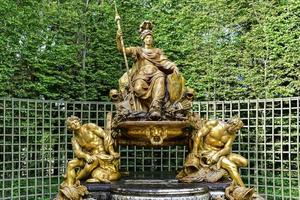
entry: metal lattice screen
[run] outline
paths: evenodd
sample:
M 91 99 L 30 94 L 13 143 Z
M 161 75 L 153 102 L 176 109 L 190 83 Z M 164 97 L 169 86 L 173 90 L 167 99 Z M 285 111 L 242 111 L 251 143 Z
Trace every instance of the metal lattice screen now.
M 65 171 L 67 161 L 73 157 L 72 148 L 70 142 L 72 135 L 66 131 L 65 124 L 66 117 L 72 115 L 79 116 L 83 122 L 93 122 L 103 127 L 105 123 L 106 113 L 113 110 L 111 103 L 91 102 L 46 101 L 38 100 L 8 99 L 0 99 L 0 199 L 52 199 L 57 192 L 58 186 L 61 181 L 61 176 Z M 299 125 L 299 97 L 279 99 L 219 102 L 195 102 L 194 110 L 203 118 L 210 119 L 216 118 L 226 120 L 234 115 L 240 115 L 245 125 L 239 133 L 234 146 L 234 151 L 246 157 L 249 161 L 248 167 L 241 169 L 244 181 L 249 185 L 258 188 L 259 192 L 267 199 L 300 199 L 300 190 Z M 121 171 L 175 171 L 182 167 L 188 149 L 182 146 L 159 148 L 147 148 L 126 146 L 118 148 L 121 154 Z
M 245 124 L 239 133 L 234 144 L 234 151 L 244 156 L 249 162 L 248 167 L 241 169 L 241 173 L 245 182 L 250 186 L 258 188 L 259 193 L 263 195 L 266 199 L 300 199 L 300 154 L 299 119 L 300 115 L 299 108 L 299 98 L 285 98 L 281 99 L 259 100 L 238 101 L 206 102 L 196 103 L 194 112 L 198 112 L 202 118 L 209 118 L 228 119 L 235 115 L 239 115 Z
M 135 172 L 140 171 L 145 171 L 149 172 L 160 171 L 176 172 L 178 169 L 182 168 L 185 158 L 187 152 L 187 148 L 184 146 L 167 147 L 161 148 L 151 148 L 131 146 L 127 146 L 123 147 L 119 147 L 119 151 L 121 154 L 121 171 L 131 171 Z

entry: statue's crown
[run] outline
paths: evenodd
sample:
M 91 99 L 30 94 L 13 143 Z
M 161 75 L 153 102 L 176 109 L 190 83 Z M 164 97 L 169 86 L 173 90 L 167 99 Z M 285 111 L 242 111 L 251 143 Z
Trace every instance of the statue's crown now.
M 152 35 L 153 24 L 149 21 L 145 21 L 141 23 L 139 32 L 140 34 L 141 39 L 143 40 L 146 36 L 147 35 Z

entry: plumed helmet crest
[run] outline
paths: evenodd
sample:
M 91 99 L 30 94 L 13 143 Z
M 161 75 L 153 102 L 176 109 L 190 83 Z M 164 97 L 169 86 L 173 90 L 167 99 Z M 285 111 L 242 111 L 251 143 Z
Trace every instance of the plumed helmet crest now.
M 152 35 L 153 24 L 149 21 L 145 21 L 141 23 L 139 31 L 141 39 L 143 40 L 147 35 Z

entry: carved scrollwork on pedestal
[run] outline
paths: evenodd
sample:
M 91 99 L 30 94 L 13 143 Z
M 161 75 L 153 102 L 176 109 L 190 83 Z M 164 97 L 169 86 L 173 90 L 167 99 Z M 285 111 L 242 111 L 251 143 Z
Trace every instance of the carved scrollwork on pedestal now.
M 166 137 L 167 137 L 167 134 L 168 130 L 164 127 L 158 127 L 152 126 L 148 128 L 145 131 L 146 135 L 149 139 L 152 145 L 161 145 Z

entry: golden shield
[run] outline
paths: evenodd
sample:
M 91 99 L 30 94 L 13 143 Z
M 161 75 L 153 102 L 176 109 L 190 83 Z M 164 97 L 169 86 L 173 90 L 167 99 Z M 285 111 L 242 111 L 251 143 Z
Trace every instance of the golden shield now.
M 171 104 L 178 100 L 183 96 L 184 90 L 185 80 L 181 74 L 171 73 L 173 74 L 168 75 L 167 80 L 167 87 L 169 94 Z

